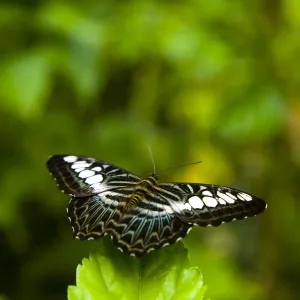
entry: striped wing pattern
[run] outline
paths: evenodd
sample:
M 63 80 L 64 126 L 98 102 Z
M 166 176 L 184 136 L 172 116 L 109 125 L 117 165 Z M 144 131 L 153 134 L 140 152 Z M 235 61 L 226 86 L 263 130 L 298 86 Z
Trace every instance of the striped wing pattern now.
M 161 188 L 161 196 L 168 201 L 176 216 L 185 222 L 200 226 L 218 226 L 226 222 L 252 217 L 262 212 L 266 209 L 266 205 L 265 201 L 253 195 L 248 194 L 239 190 L 222 186 L 205 184 L 185 183 L 163 183 L 158 186 Z
M 136 175 L 109 163 L 88 157 L 68 155 L 53 155 L 47 162 L 47 166 L 61 191 L 72 196 L 67 209 L 68 216 L 74 233 L 74 237 L 82 240 L 99 238 L 106 235 L 110 235 L 114 243 L 120 250 L 135 256 L 141 257 L 150 251 L 174 243 L 185 236 L 194 225 L 205 226 L 218 226 L 222 223 L 257 215 L 266 208 L 266 204 L 262 199 L 238 190 L 226 187 L 206 184 L 184 183 L 158 183 L 156 174 L 151 174 L 145 179 L 141 179 Z
M 186 223 L 168 213 L 161 208 L 154 205 L 142 208 L 137 208 L 133 211 L 123 211 L 126 204 L 125 190 L 116 192 L 109 192 L 102 195 L 96 195 L 82 198 L 77 197 L 73 197 L 69 203 L 67 211 L 74 233 L 74 237 L 81 240 L 98 238 L 110 234 L 115 245 L 122 251 L 133 254 L 139 257 L 143 256 L 149 251 L 160 248 L 164 245 L 173 244 L 179 239 L 185 236 L 192 225 Z

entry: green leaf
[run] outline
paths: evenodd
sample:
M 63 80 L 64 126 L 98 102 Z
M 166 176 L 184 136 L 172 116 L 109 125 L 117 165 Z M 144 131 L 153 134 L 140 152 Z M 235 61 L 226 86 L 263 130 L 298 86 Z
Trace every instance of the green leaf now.
M 69 286 L 68 291 L 68 300 L 91 299 L 99 299 L 103 300 L 118 299 L 126 300 L 141 299 L 159 299 L 164 300 L 197 299 L 202 300 L 206 288 L 203 284 L 202 276 L 198 268 L 193 267 L 189 267 L 189 261 L 187 255 L 187 251 L 181 242 L 176 244 L 151 253 L 144 258 L 140 259 L 126 255 L 115 248 L 110 241 L 104 240 L 102 250 L 91 254 L 89 259 L 84 258 L 82 264 L 77 267 L 77 286 Z

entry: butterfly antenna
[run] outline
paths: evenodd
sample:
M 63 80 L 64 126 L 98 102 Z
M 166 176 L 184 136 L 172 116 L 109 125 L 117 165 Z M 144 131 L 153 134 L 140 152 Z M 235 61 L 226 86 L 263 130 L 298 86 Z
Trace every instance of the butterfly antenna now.
M 150 145 L 148 145 L 148 148 L 149 154 L 151 158 L 153 164 L 154 170 L 154 174 L 156 174 L 156 168 L 153 155 Z
M 188 163 L 186 164 L 173 166 L 162 170 L 158 171 L 156 174 L 172 169 L 183 167 L 191 165 L 193 165 L 197 164 L 202 163 L 202 161 L 198 161 L 196 162 Z

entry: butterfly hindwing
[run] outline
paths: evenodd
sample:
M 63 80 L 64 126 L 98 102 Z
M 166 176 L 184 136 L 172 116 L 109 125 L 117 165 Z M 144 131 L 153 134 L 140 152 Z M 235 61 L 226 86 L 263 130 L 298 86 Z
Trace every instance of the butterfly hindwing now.
M 89 239 L 95 239 L 103 236 L 107 234 L 106 228 L 114 219 L 119 212 L 118 207 L 119 203 L 110 200 L 104 196 L 95 195 L 88 197 L 74 197 L 70 200 L 67 211 L 69 220 L 70 220 L 73 231 L 74 237 L 82 240 Z
M 105 195 L 93 195 L 95 196 L 72 198 L 68 206 L 68 215 L 75 237 L 81 240 L 90 239 L 96 239 L 108 234 L 112 236 L 114 244 L 121 250 L 127 253 L 141 257 L 150 251 L 174 243 L 185 236 L 192 225 L 183 222 L 171 213 L 151 206 L 151 210 L 138 207 L 130 211 L 123 211 L 125 204 L 125 198 L 119 198 L 118 202 Z
M 136 208 L 134 211 L 126 212 L 120 215 L 114 227 L 111 231 L 114 243 L 125 252 L 133 254 L 139 257 L 143 256 L 151 250 L 158 249 L 166 245 L 173 244 L 187 234 L 192 225 L 182 222 L 175 214 L 165 210 L 145 209 Z
M 176 214 L 182 221 L 201 226 L 206 226 L 210 225 L 214 226 L 218 226 L 225 222 L 229 222 L 238 219 L 242 219 L 254 216 L 265 210 L 267 204 L 263 200 L 257 197 L 238 190 L 222 186 L 214 185 L 190 183 L 163 183 L 158 186 L 162 189 L 164 197 L 170 204 Z

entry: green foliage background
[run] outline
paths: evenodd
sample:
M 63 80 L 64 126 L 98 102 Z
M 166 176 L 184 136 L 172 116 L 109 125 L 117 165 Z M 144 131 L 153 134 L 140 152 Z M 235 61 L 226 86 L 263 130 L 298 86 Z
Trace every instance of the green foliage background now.
M 194 228 L 184 242 L 189 251 L 191 265 L 200 267 L 207 287 L 207 296 L 214 300 L 232 300 L 299 299 L 300 257 L 300 219 L 296 214 L 299 209 L 300 149 L 300 38 L 300 5 L 298 0 L 219 0 L 205 1 L 199 0 L 177 1 L 140 0 L 120 1 L 109 0 L 68 1 L 40 0 L 10 1 L 5 0 L 0 3 L 0 224 L 0 296 L 5 299 L 65 299 L 68 285 L 75 285 L 75 271 L 77 264 L 102 243 L 71 240 L 72 232 L 65 213 L 68 198 L 59 192 L 45 167 L 46 157 L 56 153 L 82 154 L 106 160 L 145 177 L 153 169 L 146 145 L 151 145 L 158 169 L 199 160 L 204 161 L 201 165 L 175 169 L 161 174 L 162 181 L 189 181 L 221 184 L 243 189 L 266 199 L 269 205 L 268 211 L 259 217 L 214 228 Z

